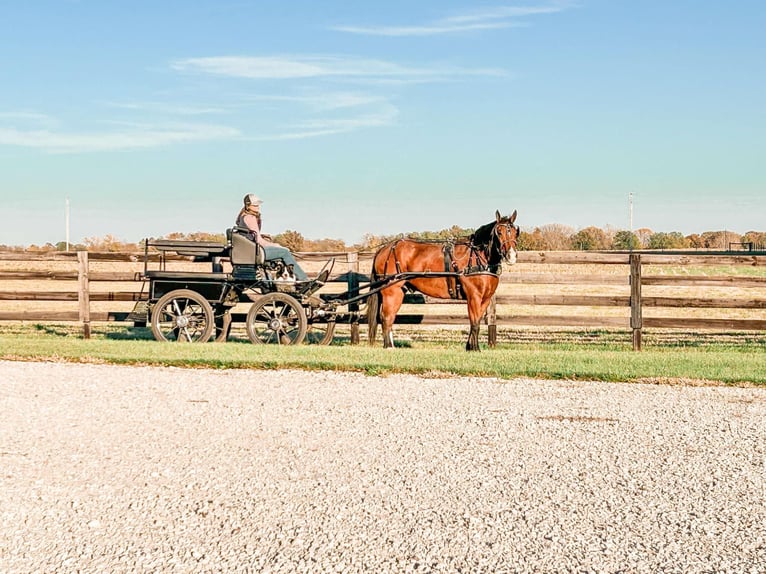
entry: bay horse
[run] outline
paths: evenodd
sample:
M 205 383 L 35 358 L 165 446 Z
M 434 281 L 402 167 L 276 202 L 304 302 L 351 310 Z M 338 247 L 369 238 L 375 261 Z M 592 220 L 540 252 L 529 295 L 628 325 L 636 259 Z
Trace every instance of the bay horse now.
M 467 351 L 478 351 L 480 322 L 498 286 L 503 260 L 512 265 L 516 262 L 516 245 L 520 227 L 514 225 L 518 212 L 504 218 L 497 210 L 494 221 L 480 227 L 468 237 L 446 242 L 437 242 L 405 238 L 393 241 L 378 249 L 373 259 L 371 285 L 383 280 L 384 287 L 377 293 L 372 293 L 367 302 L 368 337 L 370 344 L 374 344 L 378 322 L 382 324 L 384 348 L 394 347 L 392 327 L 396 316 L 401 307 L 406 289 L 414 289 L 428 296 L 445 299 L 463 299 L 467 301 L 470 330 L 466 346 Z M 395 280 L 389 285 L 385 285 L 385 278 L 404 273 L 408 274 L 401 280 Z M 427 277 L 427 273 L 436 273 L 436 277 Z

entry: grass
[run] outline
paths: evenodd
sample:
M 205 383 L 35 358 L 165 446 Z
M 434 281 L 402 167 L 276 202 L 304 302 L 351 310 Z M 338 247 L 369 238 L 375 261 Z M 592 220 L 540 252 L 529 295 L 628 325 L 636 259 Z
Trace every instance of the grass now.
M 91 340 L 83 339 L 74 325 L 7 325 L 0 326 L 0 358 L 12 360 L 46 360 L 223 369 L 273 369 L 282 368 L 353 371 L 376 375 L 395 373 L 413 373 L 421 376 L 438 377 L 450 375 L 510 378 L 519 377 L 636 382 L 753 384 L 766 386 L 766 354 L 763 349 L 764 341 L 739 344 L 736 339 L 722 344 L 711 343 L 682 345 L 657 343 L 641 352 L 632 351 L 628 340 L 595 333 L 569 333 L 558 341 L 555 337 L 539 341 L 501 342 L 496 349 L 485 349 L 480 353 L 465 353 L 462 340 L 411 340 L 402 342 L 400 348 L 389 350 L 365 345 L 353 346 L 342 339 L 328 347 L 302 345 L 285 347 L 254 345 L 246 341 L 237 340 L 222 344 L 211 343 L 194 345 L 160 343 L 150 339 L 145 329 L 109 326 L 95 328 Z

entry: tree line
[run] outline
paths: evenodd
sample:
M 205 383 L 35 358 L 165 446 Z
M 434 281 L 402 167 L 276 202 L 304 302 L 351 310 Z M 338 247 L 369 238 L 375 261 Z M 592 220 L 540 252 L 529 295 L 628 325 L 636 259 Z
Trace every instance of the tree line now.
M 579 230 L 560 224 L 549 224 L 520 232 L 517 247 L 519 251 L 608 250 L 639 250 L 702 249 L 719 250 L 740 249 L 766 250 L 766 232 L 751 231 L 741 234 L 729 230 L 707 231 L 700 234 L 685 235 L 679 232 L 655 232 L 647 228 L 632 231 L 590 226 Z M 298 231 L 290 230 L 274 235 L 272 240 L 295 252 L 324 252 L 371 251 L 390 241 L 405 237 L 437 241 L 455 240 L 469 236 L 475 229 L 453 226 L 437 231 L 424 231 L 393 235 L 366 234 L 360 242 L 348 246 L 342 239 L 307 239 Z M 144 240 L 137 243 L 123 241 L 111 235 L 87 238 L 81 243 L 68 245 L 70 251 L 85 250 L 92 251 L 121 252 L 144 251 Z M 187 233 L 175 232 L 154 239 L 225 242 L 225 234 L 201 232 Z M 19 246 L 0 245 L 1 251 L 66 251 L 67 242 L 61 241 L 54 244 Z

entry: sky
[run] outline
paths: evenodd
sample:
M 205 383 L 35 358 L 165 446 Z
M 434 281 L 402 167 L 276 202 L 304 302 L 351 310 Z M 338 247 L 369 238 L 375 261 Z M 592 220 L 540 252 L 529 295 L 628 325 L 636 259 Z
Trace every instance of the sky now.
M 516 210 L 523 230 L 554 223 L 578 229 L 590 226 L 691 233 L 725 229 L 741 233 L 766 229 L 766 1 L 589 0 L 526 2 L 451 0 L 387 0 L 383 2 L 340 0 L 0 0 L 0 244 L 23 245 L 65 241 L 68 206 L 70 242 L 109 235 L 129 243 L 174 232 L 222 232 L 232 225 L 246 193 L 263 198 L 264 233 L 298 231 L 307 239 L 339 238 L 351 245 L 366 236 L 477 226 Z

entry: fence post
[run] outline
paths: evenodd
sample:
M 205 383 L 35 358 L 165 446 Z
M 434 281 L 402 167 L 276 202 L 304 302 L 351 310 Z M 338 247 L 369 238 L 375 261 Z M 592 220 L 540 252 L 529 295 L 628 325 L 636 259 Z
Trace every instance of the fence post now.
M 496 295 L 493 294 L 485 315 L 488 332 L 488 345 L 490 348 L 494 348 L 497 342 L 496 305 Z
M 354 252 L 347 252 L 347 264 L 348 268 L 347 281 L 348 298 L 353 298 L 359 294 L 359 277 L 358 279 L 359 268 L 358 253 Z M 358 345 L 360 341 L 359 332 L 359 320 L 358 316 L 359 306 L 359 302 L 353 302 L 348 305 L 349 314 L 351 315 L 350 334 L 350 341 L 352 345 Z
M 89 274 L 88 251 L 77 251 L 78 271 L 78 292 L 79 314 L 79 320 L 83 326 L 83 337 L 89 340 L 91 333 L 89 295 Z
M 630 298 L 631 310 L 631 316 L 630 323 L 632 330 L 633 351 L 640 351 L 642 344 L 642 323 L 641 278 L 641 258 L 639 254 L 630 253 L 630 276 L 631 294 Z

